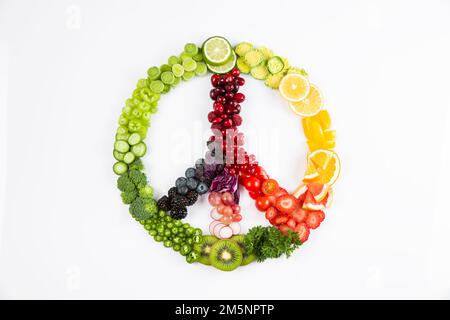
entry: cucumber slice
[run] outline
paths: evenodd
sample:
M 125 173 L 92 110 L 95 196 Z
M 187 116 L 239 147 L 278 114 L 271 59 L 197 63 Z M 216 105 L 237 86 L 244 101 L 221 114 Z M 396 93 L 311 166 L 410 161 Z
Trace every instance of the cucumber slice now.
M 179 77 L 183 76 L 185 70 L 183 66 L 180 64 L 174 64 L 172 67 L 172 72 L 175 76 L 179 78 Z
M 195 71 L 196 67 L 197 67 L 197 63 L 191 58 L 183 60 L 182 64 L 183 68 L 187 71 Z
M 122 153 L 125 153 L 129 151 L 130 147 L 130 144 L 129 146 L 128 142 L 121 140 L 117 141 L 116 141 L 114 145 L 114 149 Z
M 266 79 L 269 74 L 269 71 L 265 63 L 261 63 L 261 64 L 251 69 L 250 73 L 255 79 L 262 80 Z
M 263 54 L 264 58 L 265 59 L 267 60 L 271 58 L 272 56 L 273 58 L 273 54 L 272 50 L 266 47 L 261 47 L 257 49 L 257 50 Z
M 255 67 L 261 63 L 262 61 L 263 63 L 264 58 L 263 54 L 259 51 L 254 49 L 246 53 L 244 57 L 245 61 L 251 68 Z
M 198 48 L 196 44 L 192 43 L 187 43 L 184 47 L 184 52 L 188 54 L 189 56 L 193 56 L 197 54 L 198 52 Z
M 247 74 L 249 73 L 251 68 L 245 63 L 244 57 L 239 57 L 236 63 L 238 68 L 241 72 L 242 73 Z
M 128 141 L 128 139 L 130 135 L 129 133 L 123 133 L 125 134 L 117 133 L 115 139 L 116 137 L 116 140 Z
M 121 175 L 127 172 L 128 168 L 128 165 L 126 163 L 119 161 L 120 162 L 116 162 L 113 166 L 113 170 L 117 175 Z
M 191 79 L 195 76 L 195 72 L 191 71 L 185 71 L 182 77 L 184 81 L 187 81 Z
M 136 157 L 140 157 L 144 156 L 147 150 L 146 144 L 143 142 L 141 142 L 136 145 L 132 146 L 131 151 Z
M 172 55 L 174 56 L 170 56 L 168 59 L 168 63 L 170 66 L 174 66 L 172 65 L 176 64 L 180 63 L 180 59 L 176 56 Z
M 284 76 L 284 72 L 280 72 L 276 74 L 269 74 L 265 80 L 265 84 L 269 87 L 273 89 L 278 89 L 281 81 L 282 80 Z
M 211 65 L 222 65 L 226 63 L 230 58 L 232 50 L 233 51 L 231 46 L 229 42 L 224 38 L 219 36 L 215 36 L 207 39 L 202 46 L 202 50 L 204 58 L 207 63 Z
M 127 164 L 131 164 L 136 158 L 136 156 L 131 152 L 127 152 L 124 156 L 123 162 L 125 162 Z
M 116 150 L 114 150 L 113 153 L 114 158 L 119 161 L 123 161 L 124 155 L 123 153 L 119 152 Z
M 238 56 L 241 57 L 245 56 L 246 53 L 253 49 L 253 45 L 250 43 L 246 42 L 242 42 L 235 47 L 235 51 Z
M 284 68 L 284 64 L 281 58 L 277 56 L 270 58 L 267 63 L 267 66 L 270 73 L 275 74 L 281 72 Z
M 155 66 L 152 67 L 147 70 L 148 79 L 149 78 L 150 80 L 154 80 L 158 79 L 161 72 L 159 68 Z
M 142 139 L 139 133 L 133 133 L 129 136 L 128 143 L 128 144 L 132 146 L 133 145 L 135 145 L 142 141 Z
M 160 69 L 161 73 L 167 71 L 171 71 L 171 66 L 167 64 L 164 64 L 160 66 Z
M 164 88 L 164 83 L 162 81 L 158 80 L 152 80 L 150 84 L 150 90 L 155 93 L 159 93 L 163 92 Z
M 211 65 L 207 63 L 207 67 L 208 67 L 210 71 L 215 73 L 222 74 L 226 73 L 230 71 L 236 66 L 237 57 L 233 50 L 232 52 L 232 56 L 230 60 L 226 63 L 222 65 L 218 66 Z
M 166 71 L 161 74 L 161 81 L 165 84 L 173 84 L 175 76 L 174 75 L 171 71 Z M 171 69 L 172 71 L 172 68 Z
M 205 63 L 203 62 L 198 62 L 195 70 L 195 74 L 199 76 L 203 76 L 207 74 L 207 67 Z

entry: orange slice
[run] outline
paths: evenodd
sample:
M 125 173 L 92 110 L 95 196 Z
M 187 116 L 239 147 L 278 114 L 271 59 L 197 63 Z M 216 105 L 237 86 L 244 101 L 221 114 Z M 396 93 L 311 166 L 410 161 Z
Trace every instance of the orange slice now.
M 303 100 L 297 101 L 289 101 L 289 105 L 295 113 L 304 117 L 308 117 L 313 116 L 319 113 L 322 108 L 323 104 L 323 97 L 319 89 L 314 85 L 310 83 L 310 89 L 308 95 Z
M 332 186 L 330 185 L 334 184 L 338 177 L 340 172 L 340 161 L 336 153 L 330 150 L 318 149 L 313 152 L 308 156 L 308 160 L 307 171 L 305 175 L 304 182 L 307 183 L 315 183 L 327 185 Z
M 309 82 L 307 78 L 299 74 L 291 73 L 293 74 L 288 74 L 284 76 L 280 83 L 279 88 L 280 93 L 285 99 L 289 101 L 296 102 L 300 101 L 306 98 L 310 90 L 310 86 Z

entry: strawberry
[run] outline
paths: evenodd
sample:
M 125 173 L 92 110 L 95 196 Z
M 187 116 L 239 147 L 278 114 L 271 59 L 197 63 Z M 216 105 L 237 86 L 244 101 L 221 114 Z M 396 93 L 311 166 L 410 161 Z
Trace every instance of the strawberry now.
M 273 220 L 275 225 L 279 225 L 284 224 L 290 219 L 285 215 L 279 215 Z
M 276 203 L 275 205 L 277 209 L 283 213 L 289 214 L 293 212 L 296 208 L 298 204 L 297 200 L 294 196 L 287 194 L 286 194 L 277 198 Z
M 321 221 L 321 217 L 319 214 L 320 211 L 312 211 L 310 212 L 309 212 L 307 217 L 306 219 L 306 223 L 308 227 L 312 229 L 316 229 L 320 225 Z
M 299 234 L 299 239 L 303 244 L 308 239 L 310 232 L 309 228 L 308 227 L 305 223 L 299 223 L 294 230 L 296 232 Z
M 269 207 L 266 211 L 265 215 L 266 219 L 270 221 L 276 217 L 277 217 L 279 213 L 275 207 Z
M 293 230 L 293 228 L 294 230 L 297 224 L 296 221 L 292 218 L 288 220 L 286 224 L 289 228 Z
M 307 216 L 307 211 L 303 209 L 299 206 L 298 206 L 292 214 L 292 218 L 298 223 L 304 222 Z
M 278 229 L 285 235 L 287 235 L 289 230 L 291 230 L 291 228 L 285 224 L 282 224 L 278 226 Z
M 325 217 L 325 213 L 322 211 L 317 211 L 317 213 L 320 219 L 320 222 L 324 221 Z

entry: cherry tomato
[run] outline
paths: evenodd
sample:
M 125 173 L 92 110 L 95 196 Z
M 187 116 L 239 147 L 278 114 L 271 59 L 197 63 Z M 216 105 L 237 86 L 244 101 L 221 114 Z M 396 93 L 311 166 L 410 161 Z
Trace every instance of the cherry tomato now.
M 296 208 L 298 203 L 297 204 L 297 200 L 294 196 L 287 194 L 281 196 L 277 198 L 276 203 L 276 208 L 283 213 L 289 214 L 293 212 Z
M 256 200 L 256 208 L 260 211 L 264 211 L 268 209 L 271 205 L 269 198 L 265 196 L 259 196 Z
M 260 166 L 257 166 L 255 169 L 255 174 L 259 179 L 263 181 L 267 179 L 269 179 L 269 177 L 265 170 Z
M 256 200 L 259 197 L 263 195 L 262 192 L 259 191 L 255 192 L 249 191 L 249 195 L 252 199 Z
M 277 181 L 273 179 L 268 179 L 264 181 L 263 181 L 261 189 L 264 194 L 268 195 L 272 195 L 276 192 L 279 187 L 279 185 Z
M 254 176 L 252 176 L 244 180 L 244 187 L 249 191 L 256 192 L 260 190 L 261 184 L 260 180 L 256 177 Z

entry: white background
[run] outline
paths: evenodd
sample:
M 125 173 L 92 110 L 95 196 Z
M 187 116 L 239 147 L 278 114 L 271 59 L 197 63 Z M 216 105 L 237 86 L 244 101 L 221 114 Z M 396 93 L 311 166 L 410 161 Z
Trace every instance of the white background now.
M 332 298 L 450 298 L 450 212 L 448 204 L 450 173 L 450 1 L 223 1 L 1 1 L 0 8 L 0 298 L 193 298 L 282 298 L 291 299 Z M 335 202 L 322 226 L 311 234 L 309 241 L 290 259 L 280 259 L 224 273 L 199 265 L 187 265 L 183 258 L 154 242 L 144 229 L 130 218 L 115 186 L 111 153 L 117 119 L 124 103 L 140 77 L 144 77 L 149 66 L 163 64 L 169 55 L 180 53 L 185 42 L 200 43 L 210 35 L 224 35 L 234 43 L 245 41 L 268 46 L 310 72 L 311 80 L 323 90 L 338 136 L 337 150 L 343 165 L 341 177 L 335 187 Z M 208 77 L 187 82 L 163 98 L 149 133 L 149 153 L 145 159 L 148 174 L 158 196 L 163 194 L 194 160 L 202 155 L 207 129 L 206 113 L 211 109 Z M 247 149 L 255 153 L 267 171 L 291 191 L 300 181 L 305 165 L 306 148 L 299 121 L 275 91 L 268 90 L 262 83 L 250 79 L 242 90 L 247 96 L 243 110 Z M 205 229 L 210 221 L 206 200 L 191 210 L 188 221 Z M 244 228 L 266 222 L 243 195 Z

